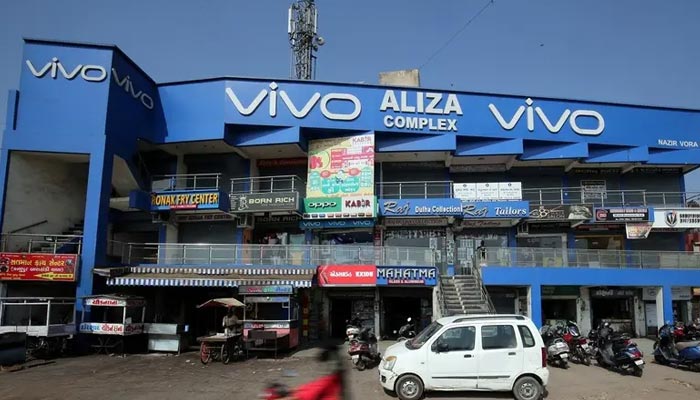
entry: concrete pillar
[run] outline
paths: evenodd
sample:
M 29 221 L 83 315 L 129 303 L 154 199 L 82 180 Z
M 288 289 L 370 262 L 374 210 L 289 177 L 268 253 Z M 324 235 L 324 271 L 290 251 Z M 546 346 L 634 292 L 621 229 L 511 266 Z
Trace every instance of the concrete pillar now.
M 592 329 L 591 312 L 591 308 L 590 289 L 586 287 L 580 287 L 580 296 L 577 302 L 577 323 L 579 326 L 582 335 L 586 335 Z
M 89 166 L 84 223 L 84 232 L 79 274 L 76 291 L 76 299 L 93 294 L 93 275 L 92 271 L 95 266 L 105 265 L 106 261 L 107 228 L 109 221 L 109 203 L 112 187 L 111 183 L 113 164 L 113 156 L 104 150 L 100 152 L 91 154 Z M 78 300 L 76 306 L 76 312 L 83 311 L 82 301 Z
M 382 336 L 381 331 L 380 319 L 381 305 L 380 299 L 379 288 L 375 288 L 374 311 L 374 315 L 375 335 L 379 338 Z
M 635 317 L 633 329 L 634 329 L 638 337 L 646 336 L 646 321 L 645 314 L 644 303 L 641 297 L 635 296 L 633 301 L 634 313 Z
M 665 285 L 658 290 L 656 297 L 657 319 L 657 326 L 660 327 L 664 325 L 666 321 L 673 321 L 672 293 L 672 289 L 670 285 Z
M 0 151 L 0 228 L 4 227 L 3 226 L 5 207 L 5 201 L 7 185 L 7 178 L 9 174 L 9 166 L 10 152 L 6 149 L 2 148 Z M 6 129 L 5 132 L 9 133 L 11 129 Z M 10 115 L 8 112 L 8 118 Z
M 529 286 L 529 315 L 532 320 L 537 327 L 541 328 L 543 323 L 542 318 L 541 286 L 538 284 Z

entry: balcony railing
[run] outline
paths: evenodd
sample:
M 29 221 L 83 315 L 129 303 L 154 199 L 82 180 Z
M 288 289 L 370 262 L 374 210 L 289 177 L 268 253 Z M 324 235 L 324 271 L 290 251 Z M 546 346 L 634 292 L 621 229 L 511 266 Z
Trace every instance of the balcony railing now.
M 2 234 L 0 237 L 0 251 L 5 252 L 31 253 L 68 254 L 80 254 L 82 249 L 83 235 L 63 235 L 41 234 Z
M 220 187 L 221 175 L 220 173 L 203 173 L 201 174 L 182 174 L 156 175 L 152 177 L 151 189 L 155 191 L 197 190 L 217 189 Z
M 142 265 L 146 264 L 161 265 L 282 265 L 301 266 L 331 264 L 347 265 L 352 264 L 423 266 L 436 266 L 436 259 L 434 250 L 423 248 L 401 247 L 377 247 L 370 245 L 292 245 L 222 244 L 129 244 L 125 256 L 124 263 L 131 265 Z
M 451 198 L 453 195 L 453 182 L 449 181 L 427 181 L 419 182 L 382 182 L 376 184 L 376 192 L 379 198 L 411 199 L 440 198 Z
M 304 195 L 307 183 L 297 176 L 291 175 L 284 175 L 282 176 L 269 176 L 261 177 L 235 178 L 231 179 L 231 184 L 230 193 L 233 195 L 241 194 L 262 193 L 289 192 L 299 192 Z
M 651 192 L 644 190 L 607 190 L 600 192 L 583 191 L 579 186 L 573 188 L 535 188 L 522 190 L 523 200 L 529 201 L 535 205 L 583 204 L 589 204 L 602 207 L 637 206 L 678 207 L 700 207 L 700 193 L 696 192 Z
M 575 249 L 519 248 L 487 248 L 485 259 L 482 252 L 478 251 L 471 252 L 466 249 L 458 249 L 458 258 L 462 265 L 471 263 L 470 258 L 474 258 L 478 264 L 487 267 L 549 267 L 602 268 L 671 269 L 700 269 L 700 253 L 665 251 L 643 251 Z

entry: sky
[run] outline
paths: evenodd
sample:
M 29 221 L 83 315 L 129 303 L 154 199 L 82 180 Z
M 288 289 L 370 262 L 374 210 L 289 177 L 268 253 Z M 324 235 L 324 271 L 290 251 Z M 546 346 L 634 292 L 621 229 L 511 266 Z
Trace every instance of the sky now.
M 432 88 L 676 107 L 700 109 L 700 0 L 496 0 L 440 52 L 435 55 L 489 0 L 351 0 L 318 0 L 319 32 L 327 43 L 319 50 L 316 79 L 327 81 L 378 83 L 378 72 L 421 67 L 421 86 Z M 158 83 L 221 76 L 290 77 L 290 53 L 287 35 L 287 10 L 292 0 L 209 0 L 203 1 L 153 0 L 83 1 L 0 0 L 0 126 L 4 126 L 7 91 L 18 87 L 23 37 L 114 44 L 122 49 Z M 688 175 L 686 191 L 700 191 L 700 170 Z

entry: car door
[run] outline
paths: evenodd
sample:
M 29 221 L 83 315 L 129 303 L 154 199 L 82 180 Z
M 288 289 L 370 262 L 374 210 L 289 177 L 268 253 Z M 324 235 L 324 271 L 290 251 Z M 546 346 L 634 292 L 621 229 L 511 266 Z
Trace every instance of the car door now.
M 464 390 L 475 389 L 477 385 L 478 360 L 476 356 L 476 326 L 458 326 L 447 329 L 438 337 L 432 343 L 428 350 L 428 372 L 430 382 L 429 386 L 436 389 L 449 390 Z
M 510 390 L 514 379 L 518 376 L 522 368 L 524 358 L 522 346 L 516 334 L 516 328 L 511 324 L 494 324 L 492 325 L 481 325 L 480 330 L 480 345 L 481 349 L 478 353 L 478 388 L 492 390 Z

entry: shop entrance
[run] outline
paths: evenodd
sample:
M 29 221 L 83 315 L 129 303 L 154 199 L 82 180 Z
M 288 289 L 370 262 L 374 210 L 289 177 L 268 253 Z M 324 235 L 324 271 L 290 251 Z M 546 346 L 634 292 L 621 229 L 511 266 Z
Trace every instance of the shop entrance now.
M 593 327 L 596 327 L 605 322 L 609 322 L 616 331 L 631 333 L 635 332 L 634 320 L 635 322 L 634 303 L 635 289 L 606 288 L 591 289 L 591 312 Z
M 397 331 L 406 323 L 407 318 L 411 317 L 417 333 L 422 327 L 421 318 L 421 298 L 416 298 L 385 297 L 383 300 L 384 306 L 384 319 L 382 327 L 383 336 L 394 338 L 397 336 L 392 332 Z
M 542 299 L 542 317 L 544 322 L 548 325 L 565 324 L 569 321 L 577 321 L 576 303 L 576 299 Z
M 335 297 L 330 299 L 330 313 L 329 317 L 330 321 L 330 336 L 333 338 L 344 338 L 347 324 L 347 321 L 358 315 L 361 321 L 361 328 L 368 328 L 375 333 L 374 320 L 374 298 Z

